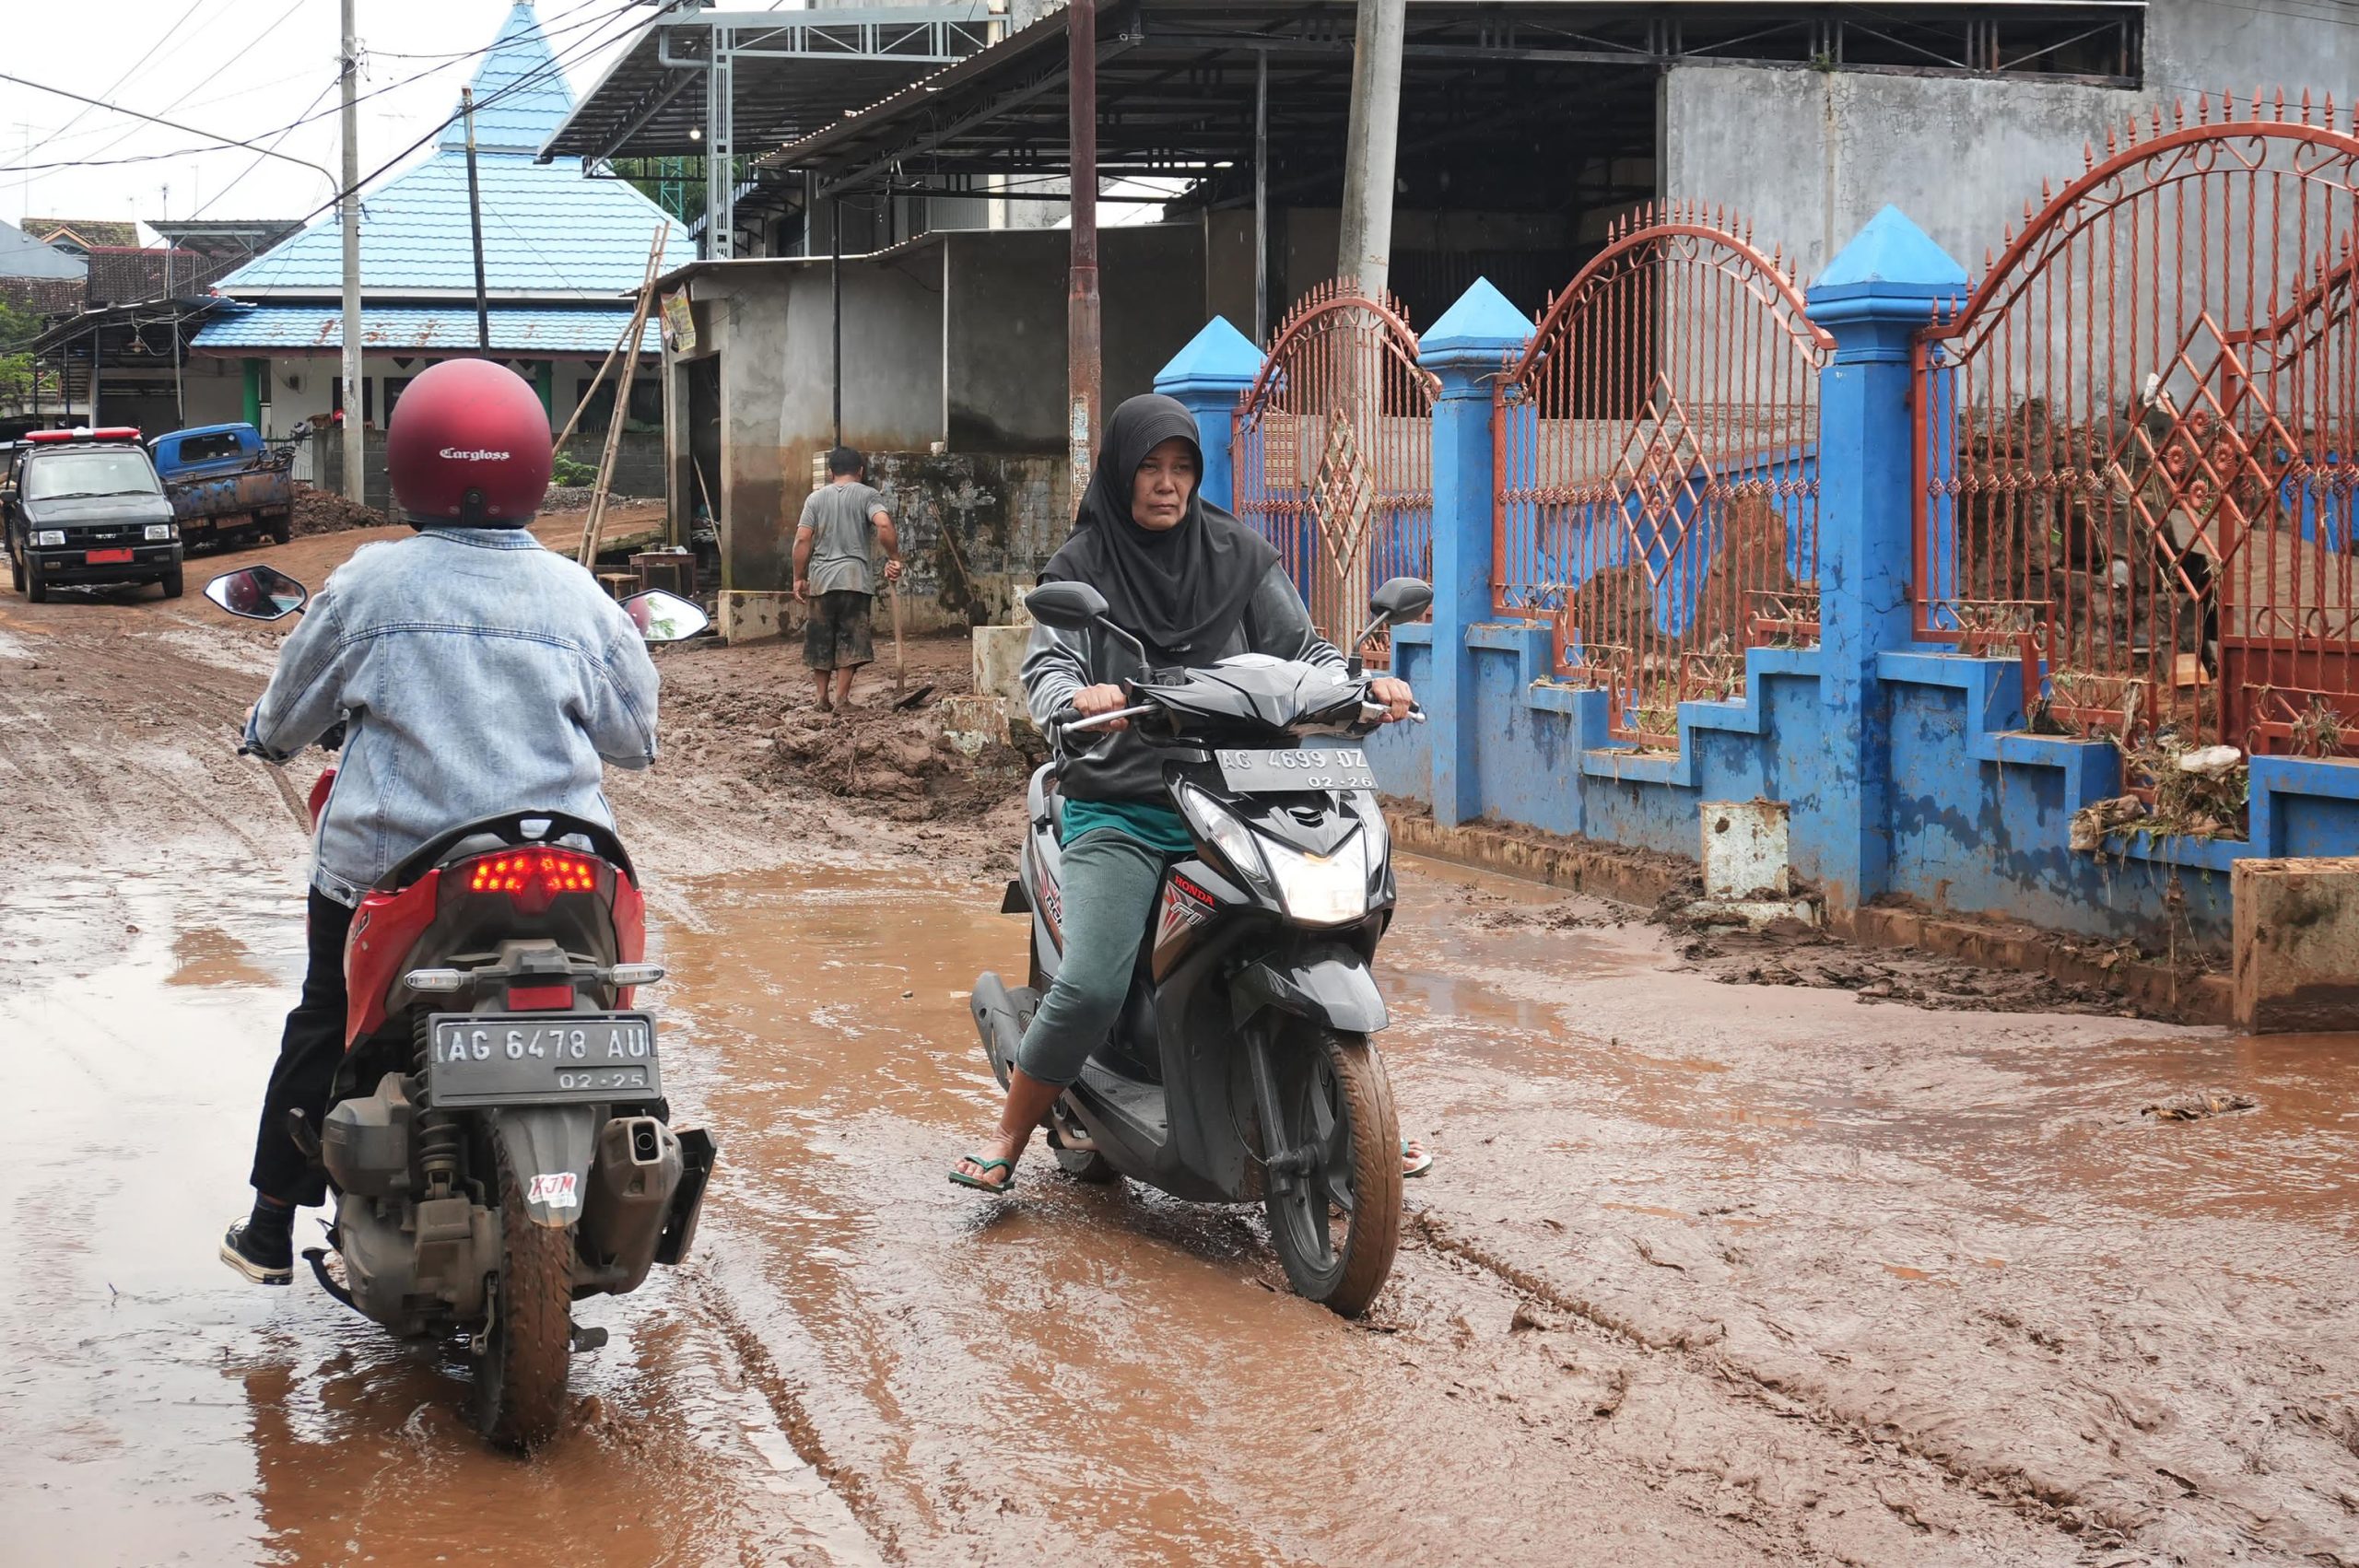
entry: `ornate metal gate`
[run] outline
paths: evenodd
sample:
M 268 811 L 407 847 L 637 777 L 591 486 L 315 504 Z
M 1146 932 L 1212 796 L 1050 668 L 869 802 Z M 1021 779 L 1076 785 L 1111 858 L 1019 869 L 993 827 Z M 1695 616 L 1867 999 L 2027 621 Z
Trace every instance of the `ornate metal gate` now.
M 1347 281 L 1323 285 L 1305 298 L 1284 322 L 1256 381 L 1239 403 L 1235 450 L 1236 515 L 1272 542 L 1309 606 L 1314 624 L 1339 645 L 1361 628 L 1373 586 L 1397 574 L 1430 578 L 1432 533 L 1432 405 L 1438 380 L 1417 365 L 1417 342 L 1395 301 L 1372 301 Z M 1371 649 L 1370 662 L 1385 662 L 1386 649 Z
M 1646 746 L 1675 747 L 1678 701 L 1734 696 L 1743 690 L 1747 646 L 1817 640 L 1817 383 L 1834 340 L 1806 318 L 1802 298 L 1778 256 L 1761 253 L 1742 223 L 1691 204 L 1642 213 L 1614 228 L 1606 246 L 1543 314 L 1532 343 L 1496 388 L 1493 596 L 1498 613 L 1554 624 L 1556 674 L 1609 690 L 1614 736 Z
M 2359 142 L 2331 106 L 2275 102 L 2210 100 L 2134 123 L 2024 222 L 1967 299 L 1919 340 L 1918 591 L 1920 634 L 1977 648 L 2012 644 L 2025 659 L 2028 702 L 2042 718 L 2124 738 L 2171 729 L 2187 743 L 2224 739 L 2259 752 L 2359 753 L 2359 612 L 2353 526 L 2359 355 L 2353 278 L 2359 232 Z

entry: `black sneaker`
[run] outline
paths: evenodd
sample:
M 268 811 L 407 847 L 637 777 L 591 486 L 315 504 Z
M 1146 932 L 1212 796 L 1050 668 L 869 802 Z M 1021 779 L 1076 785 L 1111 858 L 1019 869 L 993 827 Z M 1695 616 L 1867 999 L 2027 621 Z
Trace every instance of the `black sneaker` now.
M 292 1280 L 291 1214 L 288 1223 L 262 1235 L 251 1235 L 252 1218 L 243 1219 L 229 1227 L 219 1250 L 220 1259 L 252 1283 L 287 1287 Z

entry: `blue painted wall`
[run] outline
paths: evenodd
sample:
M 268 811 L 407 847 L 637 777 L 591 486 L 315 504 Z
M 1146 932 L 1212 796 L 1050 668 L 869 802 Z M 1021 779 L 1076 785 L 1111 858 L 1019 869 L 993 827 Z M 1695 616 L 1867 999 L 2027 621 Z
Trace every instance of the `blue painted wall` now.
M 2020 664 L 1914 643 L 1908 582 L 1913 565 L 1907 349 L 1934 297 L 1957 287 L 1964 275 L 1899 213 L 1887 207 L 1811 290 L 1812 315 L 1837 337 L 1838 352 L 1823 379 L 1817 449 L 1763 455 L 1764 475 L 1806 472 L 1820 482 L 1821 648 L 1749 650 L 1743 699 L 1680 705 L 1678 754 L 1643 755 L 1609 739 L 1606 693 L 1553 681 L 1547 626 L 1495 619 L 1490 585 L 1495 467 L 1490 382 L 1532 326 L 1484 282 L 1426 332 L 1421 358 L 1443 381 L 1436 410 L 1430 555 L 1437 596 L 1433 622 L 1396 631 L 1396 670 L 1417 688 L 1432 720 L 1373 737 L 1369 755 L 1388 793 L 1426 802 L 1444 825 L 1487 819 L 1610 844 L 1696 856 L 1702 802 L 1765 798 L 1789 804 L 1795 872 L 1821 886 L 1837 916 L 1889 894 L 2094 937 L 2224 948 L 2231 934 L 2230 867 L 2244 856 L 2359 856 L 2359 760 L 2252 759 L 2248 842 L 2118 836 L 2101 856 L 2068 848 L 2073 813 L 2120 792 L 2119 757 L 2111 745 L 2023 733 Z M 1199 405 L 1209 435 L 1252 374 L 1235 333 L 1210 328 L 1168 387 Z M 2350 548 L 2351 501 L 2305 497 L 2306 524 Z M 1717 539 L 1697 529 L 1694 570 L 1665 573 L 1664 591 L 1702 575 Z M 1506 518 L 1511 538 L 1571 525 L 1525 509 Z M 1227 486 L 1226 456 L 1208 462 L 1207 489 Z M 1657 606 L 1667 625 L 1684 619 L 1682 603 Z M 1933 571 L 1944 566 L 1937 516 Z

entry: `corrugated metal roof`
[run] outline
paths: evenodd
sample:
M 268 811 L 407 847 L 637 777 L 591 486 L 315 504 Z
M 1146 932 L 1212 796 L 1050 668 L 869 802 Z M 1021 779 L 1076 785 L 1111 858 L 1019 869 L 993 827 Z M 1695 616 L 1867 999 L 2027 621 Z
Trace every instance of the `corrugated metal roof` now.
M 540 29 L 531 4 L 518 0 L 470 85 L 477 107 L 475 128 L 477 149 L 536 153 L 572 112 L 573 95 Z M 442 149 L 464 149 L 464 130 L 455 119 L 438 143 Z
M 285 304 L 244 306 L 226 302 L 191 341 L 195 350 L 250 354 L 272 352 L 341 352 L 341 310 L 333 305 Z M 632 310 L 626 306 L 541 309 L 495 306 L 488 310 L 492 351 L 525 356 L 604 357 L 628 328 Z M 476 350 L 476 320 L 470 303 L 369 306 L 362 314 L 362 343 L 367 351 L 381 353 L 471 353 Z M 645 353 L 661 352 L 660 323 L 650 321 L 641 342 Z
M 0 278 L 57 280 L 80 280 L 87 275 L 88 264 L 84 260 L 44 243 L 15 226 L 0 220 Z
M 478 160 L 487 289 L 493 296 L 605 299 L 636 290 L 642 279 L 648 245 L 659 224 L 668 228 L 667 253 L 676 258 L 695 253 L 689 233 L 630 185 L 616 179 L 584 179 L 578 171 L 535 163 L 531 156 L 563 120 L 572 102 L 529 5 L 518 4 L 476 76 Z M 370 298 L 424 293 L 473 296 L 474 277 L 464 136 L 454 125 L 434 155 L 363 195 L 360 228 L 362 288 Z M 332 213 L 216 285 L 229 295 L 334 295 L 341 287 L 341 236 Z

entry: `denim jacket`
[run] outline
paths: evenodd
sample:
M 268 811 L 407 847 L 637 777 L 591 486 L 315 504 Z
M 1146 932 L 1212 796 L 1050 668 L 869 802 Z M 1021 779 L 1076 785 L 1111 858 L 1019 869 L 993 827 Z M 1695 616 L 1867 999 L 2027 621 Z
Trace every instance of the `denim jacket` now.
M 246 744 L 274 761 L 286 761 L 341 720 L 348 725 L 337 775 L 315 837 L 311 884 L 348 906 L 421 844 L 456 825 L 512 810 L 552 809 L 611 825 L 600 762 L 643 769 L 655 758 L 658 674 L 631 620 L 579 565 L 547 550 L 524 530 L 427 529 L 412 539 L 365 545 L 331 576 L 282 648 L 276 671 L 247 727 Z

